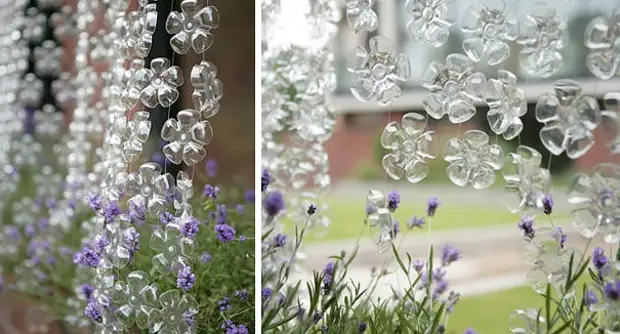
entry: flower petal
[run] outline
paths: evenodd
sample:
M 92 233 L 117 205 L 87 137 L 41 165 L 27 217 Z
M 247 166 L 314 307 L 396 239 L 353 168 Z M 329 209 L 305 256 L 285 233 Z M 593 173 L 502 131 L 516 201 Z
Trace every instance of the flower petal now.
M 467 145 L 469 149 L 475 150 L 479 150 L 485 148 L 488 144 L 489 140 L 489 136 L 485 132 L 478 130 L 470 130 L 464 133 L 463 139 Z
M 464 160 L 459 160 L 461 161 L 456 161 L 452 163 L 448 166 L 446 170 L 448 178 L 456 185 L 462 187 L 466 185 L 469 181 L 469 176 L 470 170 L 465 164 Z
M 177 34 L 183 31 L 183 25 L 186 19 L 186 17 L 181 13 L 174 11 L 173 11 L 168 14 L 167 19 L 165 24 L 166 30 L 169 34 Z
M 566 143 L 567 138 L 563 128 L 557 124 L 552 125 L 543 127 L 540 131 L 540 139 L 545 148 L 555 155 L 559 155 L 565 150 L 567 142 Z
M 163 292 L 159 298 L 160 303 L 163 307 L 164 310 L 172 310 L 178 308 L 181 300 L 181 295 L 179 291 L 179 290 L 174 289 Z
M 566 152 L 567 156 L 571 159 L 576 159 L 582 156 L 594 145 L 595 141 L 593 134 L 591 132 L 587 132 L 579 135 L 578 137 L 569 135 L 566 138 Z M 542 136 L 542 130 L 541 133 Z
M 485 168 L 481 168 L 472 172 L 471 179 L 472 185 L 474 189 L 479 189 L 477 190 L 485 189 L 492 185 L 495 181 L 496 175 L 495 177 L 495 172 L 491 169 Z
M 208 50 L 212 45 L 214 41 L 213 35 L 207 30 L 202 29 L 198 27 L 191 36 L 191 42 L 193 50 L 197 53 L 202 53 Z
M 428 115 L 436 119 L 441 119 L 444 115 L 442 93 L 432 93 L 425 96 L 423 102 L 423 106 Z
M 150 240 L 149 244 L 150 248 L 156 251 L 164 251 L 168 240 L 168 238 L 164 231 L 161 229 L 155 229 L 152 234 Z
M 469 58 L 475 62 L 480 62 L 485 55 L 485 50 L 484 43 L 482 39 L 478 37 L 473 38 L 465 39 L 462 44 L 463 49 Z
M 404 140 L 404 134 L 399 123 L 397 122 L 391 122 L 386 125 L 383 131 L 380 140 L 380 142 L 383 148 L 388 149 L 394 150 L 398 150 L 402 144 Z
M 543 93 L 539 98 L 535 108 L 535 112 L 536 118 L 538 122 L 545 123 L 559 119 L 559 114 L 560 102 L 556 96 L 547 93 Z
M 422 181 L 429 173 L 430 169 L 428 165 L 425 161 L 416 159 L 412 159 L 409 163 L 405 168 L 405 172 L 407 180 L 411 183 L 416 183 Z
M 407 160 L 403 154 L 397 151 L 398 152 L 391 153 L 384 156 L 382 160 L 382 165 L 385 171 L 392 179 L 396 180 L 400 180 L 404 175 L 404 166 Z

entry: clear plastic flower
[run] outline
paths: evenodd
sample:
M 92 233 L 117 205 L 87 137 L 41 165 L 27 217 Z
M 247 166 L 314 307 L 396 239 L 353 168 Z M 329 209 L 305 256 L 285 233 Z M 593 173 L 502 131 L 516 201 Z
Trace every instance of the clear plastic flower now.
M 153 36 L 157 23 L 157 9 L 156 4 L 148 4 L 135 11 L 131 11 L 126 15 L 126 19 L 116 21 L 117 26 L 116 28 L 120 33 L 119 39 L 120 45 L 120 49 L 126 59 L 131 59 L 135 56 L 142 58 L 146 58 L 151 50 Z
M 603 139 L 607 139 L 606 145 L 610 150 L 613 155 L 620 154 L 620 92 L 607 92 L 603 98 L 603 106 L 604 108 L 601 113 L 602 119 L 602 132 L 605 134 L 611 134 L 614 136 L 610 139 L 604 137 Z
M 171 66 L 170 60 L 162 57 L 151 59 L 150 68 L 139 68 L 135 73 L 133 80 L 137 87 L 141 87 L 140 94 L 140 100 L 146 107 L 153 108 L 159 104 L 165 108 L 169 107 L 178 99 L 179 95 L 177 88 L 183 84 L 183 73 L 180 67 L 175 65 Z
M 40 209 L 36 202 L 32 198 L 28 197 L 23 197 L 13 203 L 12 208 L 13 223 L 23 227 L 27 225 L 36 223 L 38 213 Z
M 563 62 L 563 57 L 559 50 L 564 48 L 567 43 L 568 35 L 565 22 L 556 16 L 556 10 L 544 2 L 538 1 L 532 4 L 529 8 L 529 14 L 524 17 L 521 21 L 520 36 L 516 41 L 524 46 L 519 55 L 521 67 L 530 75 L 536 75 L 547 78 L 554 74 L 560 67 Z
M 200 122 L 200 115 L 197 111 L 190 109 L 186 109 L 178 112 L 176 119 L 172 118 L 168 119 L 163 125 L 161 133 L 161 138 L 169 143 L 163 147 L 162 151 L 167 158 L 174 164 L 179 164 L 182 162 L 189 166 L 194 165 L 204 159 L 206 155 L 206 151 L 204 147 L 210 142 L 213 136 L 213 131 L 210 123 L 205 120 Z
M 62 71 L 61 63 L 64 53 L 62 48 L 58 46 L 53 40 L 46 40 L 39 46 L 35 47 L 34 52 L 34 66 L 36 74 L 40 76 L 56 76 Z
M 426 131 L 426 118 L 420 114 L 416 113 L 408 113 L 403 116 L 401 123 L 395 122 L 390 122 L 385 128 L 380 139 L 382 147 L 390 151 L 382 159 L 383 168 L 390 177 L 396 180 L 400 180 L 403 176 L 411 183 L 416 183 L 424 179 L 430 171 L 427 160 L 435 158 L 438 150 L 433 131 Z
M 366 102 L 376 99 L 379 105 L 386 106 L 402 95 L 402 91 L 398 84 L 406 81 L 410 75 L 410 66 L 409 61 L 406 55 L 402 53 L 396 56 L 393 43 L 389 40 L 379 36 L 374 36 L 369 41 L 369 52 L 359 46 L 356 53 L 356 63 L 354 67 L 349 69 L 353 76 L 351 92 L 359 101 Z
M 331 137 L 336 121 L 336 116 L 333 110 L 325 102 L 324 97 L 303 99 L 300 103 L 290 103 L 287 107 L 290 115 L 289 126 L 292 131 L 295 131 L 296 135 L 301 139 L 308 142 L 323 142 L 327 140 Z
M 43 89 L 43 82 L 33 73 L 27 73 L 23 78 L 20 83 L 19 100 L 26 106 L 34 107 L 38 107 L 41 102 L 42 95 Z
M 58 111 L 52 104 L 47 104 L 42 107 L 40 112 L 35 112 L 35 115 L 34 115 L 36 126 L 35 125 L 37 135 L 50 136 L 56 136 L 60 133 L 62 125 L 64 118 L 64 114 Z
M 570 80 L 559 80 L 554 84 L 555 96 L 545 92 L 540 96 L 536 106 L 536 118 L 539 122 L 544 123 L 544 127 L 540 130 L 540 139 L 544 146 L 554 155 L 560 155 L 564 150 L 569 158 L 574 159 L 581 157 L 594 145 L 595 138 L 591 132 L 601 123 L 601 113 L 597 100 L 592 97 L 582 95 L 582 88 L 577 82 Z
M 502 148 L 496 144 L 489 145 L 489 136 L 485 133 L 479 130 L 469 130 L 464 134 L 462 139 L 458 138 L 451 138 L 446 145 L 444 153 L 444 158 L 449 164 L 446 170 L 449 179 L 455 184 L 462 187 L 470 183 L 476 189 L 484 189 L 490 186 L 494 183 L 496 178 L 495 173 L 503 167 L 504 163 L 504 154 Z
M 32 177 L 35 187 L 38 198 L 53 199 L 57 198 L 61 190 L 62 185 L 64 180 L 60 173 L 56 172 L 52 166 L 48 165 L 44 165 L 40 167 L 39 172 L 34 174 Z
M 187 316 L 193 316 L 199 312 L 198 304 L 194 296 L 190 294 L 181 294 L 179 290 L 169 290 L 160 295 L 159 300 L 162 309 L 156 309 L 150 312 L 149 317 L 149 329 L 151 333 L 169 333 L 190 334 L 195 333 L 195 328 L 185 320 Z
M 526 261 L 534 267 L 527 272 L 527 279 L 534 291 L 540 294 L 544 294 L 548 284 L 551 284 L 554 289 L 558 292 L 563 292 L 569 272 L 569 267 L 571 256 L 573 256 L 574 268 L 578 266 L 578 263 L 581 258 L 581 252 L 574 247 L 565 245 L 565 235 L 561 234 L 557 227 L 543 227 L 536 230 L 536 236 L 533 240 L 526 243 L 525 252 L 524 256 Z M 567 294 L 571 294 L 575 291 L 568 291 Z
M 407 0 L 405 6 L 405 10 L 407 14 L 411 15 L 411 21 L 407 22 L 406 30 L 413 40 L 419 43 L 428 43 L 434 47 L 439 47 L 445 44 L 448 40 L 450 32 L 449 29 L 456 21 L 456 5 L 454 0 Z
M 140 166 L 138 172 L 130 173 L 125 184 L 125 192 L 129 195 L 133 197 L 129 200 L 140 206 L 146 206 L 150 214 L 156 217 L 160 215 L 166 204 L 166 200 L 165 195 L 169 193 L 174 185 L 174 178 L 168 173 L 162 175 L 162 169 L 158 164 L 149 162 Z
M 620 240 L 620 208 L 618 204 L 620 203 L 620 167 L 609 163 L 604 163 L 597 166 L 591 175 L 580 173 L 575 174 L 569 188 L 569 201 L 574 207 L 571 211 L 574 226 L 584 237 L 591 238 L 600 234 L 604 236 L 605 243 L 618 243 Z
M 182 236 L 179 229 L 175 226 L 171 226 L 165 229 L 156 229 L 151 236 L 150 243 L 150 247 L 158 253 L 152 257 L 152 262 L 154 269 L 163 274 L 171 273 L 176 276 L 179 270 L 189 265 L 189 258 L 193 257 L 195 252 L 193 240 Z
M 594 18 L 588 25 L 585 30 L 585 45 L 590 51 L 586 57 L 586 64 L 591 73 L 602 80 L 607 80 L 618 74 L 620 62 L 620 7 L 615 9 L 611 12 L 609 17 L 601 16 Z
M 462 123 L 467 121 L 475 115 L 476 109 L 474 103 L 483 101 L 483 95 L 487 88 L 487 80 L 484 74 L 479 72 L 474 72 L 474 64 L 467 56 L 460 54 L 451 54 L 446 57 L 445 64 L 435 61 L 430 63 L 423 75 L 421 85 L 429 90 L 430 94 L 424 99 L 423 104 L 425 109 L 430 116 L 436 119 L 440 119 L 447 114 L 451 123 Z
M 143 87 L 149 84 L 149 80 L 143 80 L 142 77 L 143 73 L 149 73 L 150 70 L 144 68 L 144 60 L 140 59 L 133 59 L 130 64 L 128 69 L 124 70 L 120 79 L 120 102 L 124 108 L 128 110 L 133 108 L 141 97 L 141 92 Z M 168 98 L 167 94 L 165 98 Z
M 36 7 L 31 7 L 26 10 L 26 17 L 23 21 L 22 34 L 22 38 L 26 41 L 30 43 L 40 43 L 45 36 L 45 31 L 47 27 L 47 20 L 46 16 L 42 13 L 38 11 Z
M 526 114 L 527 110 L 527 100 L 523 91 L 517 87 L 517 77 L 512 73 L 505 70 L 498 70 L 498 79 L 488 79 L 488 85 L 486 99 L 490 109 L 486 116 L 489 123 L 491 130 L 498 135 L 502 134 L 506 140 L 511 140 L 518 136 L 523 129 L 523 124 L 520 118 Z
M 508 161 L 502 170 L 502 174 L 507 184 L 505 190 L 509 194 L 511 199 L 508 205 L 511 212 L 515 213 L 533 211 L 540 211 L 544 210 L 543 199 L 550 193 L 552 184 L 550 172 L 546 169 L 540 167 L 542 160 L 542 156 L 539 152 L 532 148 L 527 146 L 518 146 L 515 152 L 509 154 Z M 519 201 L 512 201 L 516 198 Z
M 498 65 L 507 59 L 510 54 L 510 47 L 507 43 L 516 40 L 519 32 L 518 22 L 515 16 L 506 10 L 506 4 L 504 0 L 483 0 L 481 6 L 472 6 L 468 7 L 462 17 L 462 30 L 465 35 L 465 39 L 462 44 L 464 52 L 469 58 L 475 62 L 483 61 L 492 66 Z
M 112 144 L 120 146 L 124 157 L 127 162 L 133 162 L 139 157 L 142 152 L 144 143 L 148 140 L 151 128 L 151 123 L 149 120 L 150 114 L 146 111 L 136 111 L 130 120 L 124 117 L 117 118 L 110 130 L 110 139 Z
M 41 156 L 43 149 L 42 145 L 37 141 L 30 135 L 24 134 L 20 139 L 14 142 L 12 147 L 14 164 L 18 167 L 33 166 L 37 165 Z
M 173 11 L 168 15 L 166 22 L 166 31 L 174 36 L 170 39 L 170 44 L 175 53 L 181 54 L 185 54 L 189 51 L 190 47 L 197 53 L 202 53 L 211 47 L 214 40 L 211 30 L 217 28 L 219 24 L 219 13 L 216 7 L 211 5 L 207 6 L 205 2 L 197 0 L 183 0 L 181 3 L 181 12 Z
M 117 318 L 125 328 L 132 328 L 135 324 L 141 329 L 148 329 L 148 318 L 150 311 L 158 306 L 158 290 L 156 284 L 149 284 L 149 278 L 147 273 L 142 271 L 133 271 L 127 275 L 126 282 L 121 281 L 117 281 L 114 286 L 111 299 L 117 306 L 115 314 Z
M 175 210 L 187 212 L 191 214 L 191 206 L 190 201 L 193 196 L 193 182 L 190 176 L 186 173 L 180 170 L 177 174 L 175 190 L 174 203 Z
M 346 0 L 345 6 L 346 10 L 346 16 L 349 27 L 356 33 L 363 31 L 371 32 L 376 30 L 379 25 L 378 17 L 373 8 L 373 0 Z
M 384 252 L 388 250 L 395 236 L 393 232 L 393 226 L 394 222 L 389 208 L 387 199 L 385 195 L 379 191 L 370 189 L 366 199 L 367 201 L 367 207 L 371 207 L 374 209 L 367 211 L 366 223 L 370 226 L 371 230 L 374 228 L 378 230 L 378 234 L 373 233 L 373 241 L 378 247 L 380 252 Z
M 194 88 L 192 95 L 192 100 L 194 108 L 201 113 L 204 118 L 207 119 L 217 114 L 220 108 L 219 101 L 223 95 L 223 87 L 222 82 L 217 78 L 217 68 L 213 63 L 203 60 L 198 64 L 193 66 L 190 77 L 191 84 Z
M 90 59 L 92 62 L 101 64 L 102 62 L 106 62 L 112 59 L 117 51 L 115 45 L 117 41 L 112 35 L 108 34 L 106 30 L 100 29 L 93 35 L 89 39 L 89 52 L 88 52 Z
M 540 315 L 538 309 L 518 309 L 513 312 L 509 317 L 509 330 L 514 334 L 544 334 L 546 331 L 546 321 L 544 316 Z

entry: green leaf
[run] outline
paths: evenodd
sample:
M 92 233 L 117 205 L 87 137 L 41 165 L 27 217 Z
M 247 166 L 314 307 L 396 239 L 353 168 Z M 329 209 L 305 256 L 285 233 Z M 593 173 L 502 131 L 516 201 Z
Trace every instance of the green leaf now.
M 551 313 L 551 298 L 552 300 L 551 291 L 551 284 L 547 284 L 546 288 L 545 297 L 545 316 L 547 324 L 547 332 L 551 331 L 552 326 Z M 572 256 L 571 258 L 571 263 L 572 261 Z

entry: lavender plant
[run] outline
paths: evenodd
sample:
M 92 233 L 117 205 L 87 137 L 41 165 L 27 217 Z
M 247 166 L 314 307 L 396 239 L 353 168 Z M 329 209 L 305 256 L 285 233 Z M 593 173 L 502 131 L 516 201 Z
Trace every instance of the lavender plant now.
M 188 201 L 186 196 L 193 184 L 184 182 L 183 172 L 178 173 L 176 185 L 168 189 L 160 203 L 156 196 L 143 196 L 147 200 L 135 196 L 126 205 L 113 201 L 105 201 L 100 194 L 89 194 L 86 209 L 69 216 L 70 232 L 60 238 L 49 238 L 46 219 L 42 218 L 38 224 L 29 224 L 24 227 L 7 223 L 0 238 L 0 263 L 5 275 L 1 280 L 8 289 L 25 295 L 43 308 L 48 319 L 59 320 L 64 327 L 94 327 L 98 332 L 157 333 L 246 333 L 254 332 L 254 194 L 252 189 L 245 190 L 240 186 L 225 187 L 206 184 L 202 196 Z M 94 224 L 103 231 L 90 238 L 85 228 Z M 214 161 L 207 161 L 207 174 L 213 178 L 217 168 Z
M 445 268 L 462 257 L 460 251 L 446 244 L 441 248 L 440 263 L 434 262 L 434 251 L 432 246 L 427 260 L 413 260 L 409 254 L 402 256 L 398 246 L 393 241 L 401 229 L 396 221 L 391 223 L 389 244 L 393 257 L 379 268 L 372 269 L 369 285 L 364 286 L 349 277 L 348 271 L 357 254 L 357 247 L 350 252 L 345 251 L 331 257 L 322 270 L 313 270 L 313 280 L 305 281 L 293 277 L 298 268 L 296 264 L 304 240 L 312 220 L 318 213 L 315 205 L 309 205 L 305 220 L 295 225 L 294 235 L 284 235 L 280 230 L 286 202 L 282 193 L 269 187 L 272 177 L 266 169 L 262 176 L 263 212 L 262 257 L 262 332 L 267 333 L 445 333 L 449 318 L 460 295 L 454 291 L 450 291 Z M 375 292 L 382 279 L 388 275 L 394 265 L 408 278 L 403 290 L 393 286 L 393 296 L 389 298 L 377 298 Z M 383 218 L 396 210 L 400 201 L 400 195 L 395 191 L 388 195 Z M 376 218 L 377 207 L 369 206 L 365 225 L 370 228 Z M 427 219 L 435 215 L 439 204 L 435 197 L 428 202 Z M 407 227 L 411 229 L 421 227 L 425 219 L 414 217 Z

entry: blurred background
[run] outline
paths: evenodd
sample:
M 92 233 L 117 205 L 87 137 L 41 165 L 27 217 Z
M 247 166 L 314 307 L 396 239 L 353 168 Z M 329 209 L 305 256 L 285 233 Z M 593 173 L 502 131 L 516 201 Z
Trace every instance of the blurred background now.
M 462 53 L 463 36 L 458 27 L 465 8 L 481 3 L 475 0 L 457 0 L 458 13 L 457 24 L 452 27 L 449 42 L 437 49 L 412 42 L 404 27 L 410 19 L 404 10 L 405 0 L 375 0 L 374 9 L 379 17 L 379 29 L 371 34 L 355 34 L 347 25 L 344 6 L 338 36 L 334 43 L 338 87 L 331 100 L 337 114 L 337 124 L 333 135 L 326 145 L 329 156 L 333 188 L 327 200 L 331 222 L 328 232 L 311 240 L 312 244 L 307 245 L 308 267 L 322 268 L 330 255 L 352 250 L 364 226 L 367 189 L 375 189 L 385 192 L 396 190 L 400 192 L 401 204 L 395 215 L 403 230 L 411 216 L 425 216 L 426 202 L 430 196 L 438 196 L 441 205 L 432 223 L 432 235 L 429 240 L 426 228 L 403 232 L 400 238 L 404 238 L 402 250 L 417 258 L 426 258 L 429 241 L 437 245 L 449 243 L 463 250 L 463 259 L 447 271 L 453 289 L 464 295 L 450 318 L 449 333 L 459 333 L 471 326 L 481 333 L 508 333 L 508 315 L 516 308 L 541 307 L 543 302 L 526 284 L 527 267 L 521 258 L 522 237 L 516 225 L 521 216 L 511 214 L 506 207 L 508 200 L 503 191 L 504 182 L 499 173 L 495 184 L 489 189 L 478 191 L 470 187 L 460 188 L 450 182 L 445 173 L 446 164 L 440 156 L 431 162 L 431 174 L 419 184 L 391 181 L 382 170 L 381 162 L 384 152 L 379 143 L 381 132 L 388 121 L 399 121 L 405 112 L 425 113 L 421 102 L 428 91 L 420 86 L 421 75 L 432 60 L 444 61 L 449 53 Z M 585 65 L 587 50 L 584 45 L 584 30 L 593 18 L 610 12 L 617 2 L 613 1 L 546 0 L 568 24 L 569 44 L 563 49 L 564 65 L 552 78 L 543 79 L 526 75 L 520 68 L 518 54 L 522 46 L 511 43 L 511 57 L 496 67 L 476 65 L 489 78 L 496 78 L 498 69 L 508 70 L 518 75 L 520 88 L 524 90 L 529 101 L 528 112 L 523 118 L 524 129 L 520 136 L 522 144 L 535 148 L 544 156 L 543 167 L 547 166 L 550 155 L 540 142 L 538 133 L 543 125 L 535 120 L 534 107 L 540 94 L 553 91 L 553 81 L 562 78 L 576 79 L 582 86 L 585 94 L 596 96 L 600 104 L 605 93 L 617 90 L 620 78 L 602 81 L 591 75 Z M 394 41 L 397 51 L 409 56 L 412 74 L 403 91 L 403 95 L 388 108 L 379 108 L 376 104 L 359 102 L 350 93 L 351 76 L 346 69 L 354 63 L 356 46 L 367 46 L 368 39 L 378 34 Z M 569 231 L 569 242 L 582 249 L 586 244 L 571 228 L 566 192 L 572 174 L 579 171 L 589 172 L 597 163 L 611 161 L 606 143 L 612 136 L 599 127 L 595 133 L 597 142 L 584 157 L 572 161 L 565 156 L 553 156 L 551 164 L 554 186 L 553 196 L 556 204 L 553 215 L 554 222 Z M 361 281 L 369 281 L 371 268 L 380 266 L 386 258 L 374 248 L 369 233 L 364 232 L 360 245 L 360 252 L 350 275 Z M 437 132 L 443 152 L 443 143 L 457 135 L 458 126 L 451 124 L 445 116 L 442 120 L 429 119 L 429 128 Z M 476 117 L 460 126 L 460 134 L 470 129 L 479 129 L 487 132 L 493 141 L 496 136 L 489 129 L 486 117 L 487 107 L 479 107 Z M 387 279 L 378 294 L 391 295 L 389 285 L 397 285 L 406 281 L 394 276 Z M 500 137 L 498 141 L 507 154 L 515 151 L 517 140 L 506 142 Z M 517 7 L 514 3 L 506 5 L 515 13 L 522 14 L 528 10 L 523 3 Z M 543 216 L 537 218 L 537 225 L 548 224 L 549 218 Z

